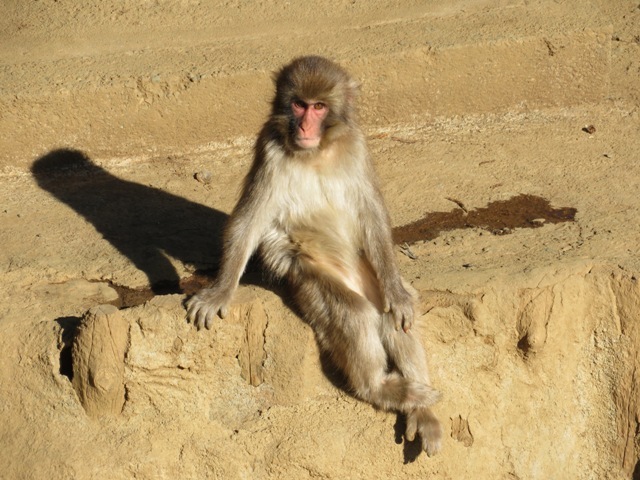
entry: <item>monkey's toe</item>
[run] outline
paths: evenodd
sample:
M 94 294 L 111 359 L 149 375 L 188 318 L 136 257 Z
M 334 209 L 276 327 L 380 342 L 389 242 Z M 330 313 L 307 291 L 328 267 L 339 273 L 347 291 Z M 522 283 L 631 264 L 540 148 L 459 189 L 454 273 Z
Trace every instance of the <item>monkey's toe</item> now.
M 405 433 L 405 440 L 409 442 L 414 442 L 417 431 L 417 417 L 414 415 L 409 415 L 407 419 L 407 423 Z
M 436 440 L 431 439 L 423 439 L 422 444 L 423 449 L 426 453 L 428 457 L 432 457 L 436 455 L 441 449 L 441 443 L 442 441 L 440 437 Z
M 429 408 L 422 407 L 414 410 L 407 415 L 407 425 L 405 435 L 406 441 L 413 441 L 417 433 L 420 436 L 422 448 L 429 457 L 436 455 L 440 451 L 442 442 L 442 428 L 438 420 Z

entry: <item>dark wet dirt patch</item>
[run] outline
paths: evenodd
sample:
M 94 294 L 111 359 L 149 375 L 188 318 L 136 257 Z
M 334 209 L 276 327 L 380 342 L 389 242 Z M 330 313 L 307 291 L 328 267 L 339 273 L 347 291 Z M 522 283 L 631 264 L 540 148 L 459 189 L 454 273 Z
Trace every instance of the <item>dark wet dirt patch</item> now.
M 145 287 L 133 288 L 109 282 L 110 287 L 114 289 L 118 295 L 119 298 L 110 303 L 120 309 L 134 307 L 142 304 L 148 301 L 157 295 L 181 294 L 192 295 L 196 293 L 201 289 L 210 285 L 215 277 L 215 271 L 202 271 L 181 279 L 177 286 L 174 282 L 161 282 L 150 287 Z
M 511 233 L 515 228 L 536 228 L 548 223 L 557 223 L 574 221 L 577 210 L 571 207 L 552 208 L 548 200 L 541 197 L 530 195 L 519 195 L 508 200 L 491 202 L 486 207 L 468 211 L 461 201 L 449 199 L 459 207 L 449 212 L 434 212 L 415 222 L 393 229 L 393 239 L 396 244 L 407 244 L 435 239 L 441 232 L 465 228 L 480 228 L 488 231 L 495 235 L 503 235 Z M 128 308 L 145 303 L 156 295 L 169 294 L 178 294 L 193 295 L 201 289 L 210 285 L 215 280 L 216 270 L 201 270 L 188 277 L 181 279 L 178 284 L 174 282 L 156 283 L 152 287 L 132 288 L 111 283 L 110 286 L 116 290 L 119 298 L 111 304 L 119 308 Z M 249 276 L 252 283 L 259 282 L 259 267 L 252 262 L 244 279 Z
M 491 202 L 486 207 L 468 211 L 460 201 L 449 199 L 459 207 L 449 212 L 437 212 L 429 213 L 419 220 L 393 229 L 393 238 L 395 243 L 400 244 L 431 240 L 437 237 L 441 232 L 465 228 L 480 228 L 488 231 L 495 235 L 502 235 L 511 233 L 515 228 L 537 228 L 549 223 L 558 223 L 574 221 L 577 210 L 571 207 L 553 208 L 548 200 L 541 197 L 530 195 L 518 195 L 508 200 Z

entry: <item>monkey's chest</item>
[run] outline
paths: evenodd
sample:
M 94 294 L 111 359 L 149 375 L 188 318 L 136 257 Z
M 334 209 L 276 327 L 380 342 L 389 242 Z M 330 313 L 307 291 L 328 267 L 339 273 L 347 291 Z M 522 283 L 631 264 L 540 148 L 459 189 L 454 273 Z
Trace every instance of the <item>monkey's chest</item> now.
M 281 208 L 280 223 L 290 232 L 308 230 L 324 237 L 338 237 L 346 241 L 355 241 L 356 225 L 358 221 L 356 202 L 354 195 L 349 192 L 347 188 L 336 188 L 336 186 L 308 183 L 301 188 L 297 186 L 288 191 Z

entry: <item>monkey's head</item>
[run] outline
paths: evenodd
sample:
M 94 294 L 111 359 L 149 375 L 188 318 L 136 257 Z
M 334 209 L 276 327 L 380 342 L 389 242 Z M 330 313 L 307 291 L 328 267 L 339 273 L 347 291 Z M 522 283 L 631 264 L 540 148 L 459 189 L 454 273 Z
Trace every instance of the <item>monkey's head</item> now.
M 308 56 L 296 59 L 281 69 L 275 76 L 276 93 L 273 103 L 272 118 L 287 147 L 294 150 L 313 150 L 327 145 L 344 133 L 352 121 L 352 114 L 356 85 L 345 70 L 330 60 L 317 56 Z

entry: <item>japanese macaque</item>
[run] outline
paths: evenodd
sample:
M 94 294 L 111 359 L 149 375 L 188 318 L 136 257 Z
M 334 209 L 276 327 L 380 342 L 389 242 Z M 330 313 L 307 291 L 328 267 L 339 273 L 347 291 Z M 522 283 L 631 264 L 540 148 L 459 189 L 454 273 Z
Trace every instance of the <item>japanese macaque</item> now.
M 344 373 L 355 395 L 379 408 L 403 412 L 407 418 L 406 438 L 412 442 L 417 433 L 429 457 L 440 450 L 442 431 L 439 422 L 429 407 L 440 399 L 440 393 L 431 387 L 424 350 L 411 327 L 414 320 L 414 296 L 401 277 L 394 257 L 389 218 L 362 133 L 352 118 L 357 85 L 340 66 L 322 57 L 309 56 L 297 59 L 280 70 L 275 77 L 276 91 L 271 114 L 257 139 L 253 164 L 245 180 L 241 197 L 231 215 L 225 230 L 223 258 L 217 280 L 212 288 L 202 290 L 187 302 L 188 316 L 198 328 L 210 328 L 216 316 L 224 317 L 248 260 L 257 249 L 265 266 L 274 276 L 287 279 L 294 291 L 295 301 L 313 329 L 320 347 Z

